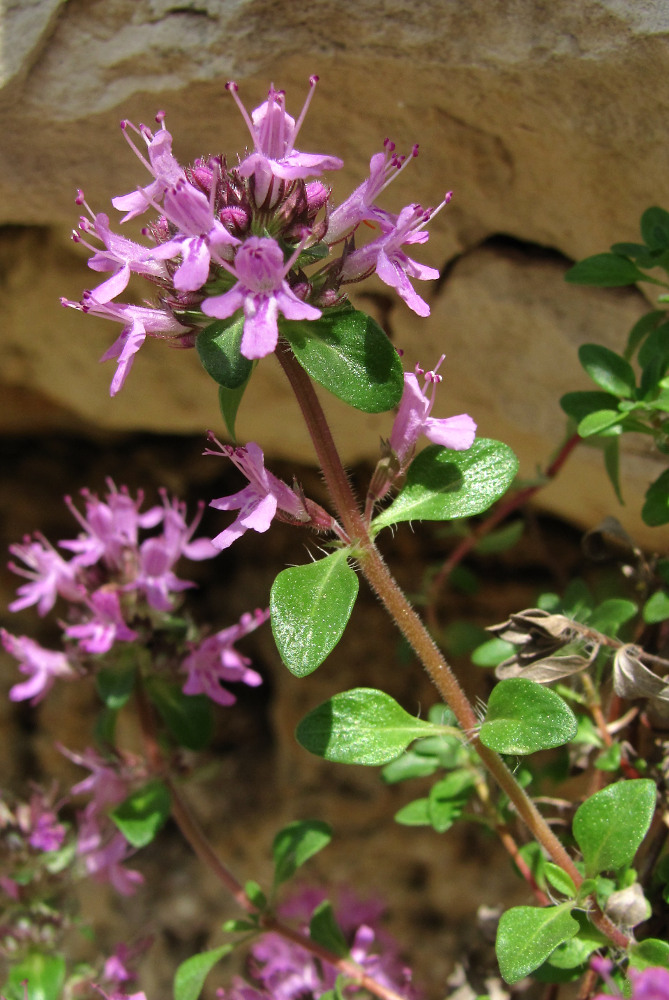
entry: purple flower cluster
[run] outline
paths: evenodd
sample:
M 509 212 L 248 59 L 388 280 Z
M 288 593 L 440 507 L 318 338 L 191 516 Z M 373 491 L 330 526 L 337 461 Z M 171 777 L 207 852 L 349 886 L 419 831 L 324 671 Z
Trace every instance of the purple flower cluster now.
M 383 151 L 372 156 L 369 177 L 340 206 L 330 206 L 330 187 L 316 177 L 344 165 L 336 156 L 301 152 L 295 145 L 318 79 L 311 77 L 309 94 L 297 122 L 286 112 L 284 92 L 270 88 L 267 99 L 249 115 L 238 97 L 236 83 L 227 84 L 252 135 L 253 149 L 233 168 L 223 155 L 195 161 L 190 167 L 181 166 L 172 152 L 172 140 L 162 112 L 156 116 L 157 130 L 122 122 L 125 139 L 151 176 L 149 184 L 111 200 L 126 222 L 151 210 L 157 215 L 143 230 L 148 246 L 113 233 L 107 214 L 92 211 L 80 190 L 76 200 L 86 211 L 73 238 L 90 250 L 89 268 L 110 275 L 78 302 L 63 300 L 63 304 L 122 324 L 121 334 L 101 360 L 117 359 L 117 369 L 111 384 L 112 396 L 122 387 L 137 352 L 148 335 L 168 340 L 176 346 L 193 347 L 199 331 L 215 319 L 243 316 L 242 355 L 258 360 L 275 349 L 279 335 L 278 318 L 314 321 L 325 308 L 345 302 L 345 286 L 376 272 L 419 316 L 429 315 L 429 307 L 410 282 L 438 278 L 438 271 L 411 260 L 404 248 L 429 239 L 425 227 L 450 196 L 435 210 L 411 203 L 395 215 L 377 206 L 376 199 L 399 172 L 418 154 L 415 146 L 410 157 L 398 155 L 392 142 L 386 140 Z M 139 306 L 119 300 L 134 273 L 152 283 L 158 295 L 156 304 Z M 380 235 L 356 248 L 355 231 L 365 221 Z M 147 147 L 144 154 L 135 136 Z
M 237 976 L 229 989 L 216 991 L 220 1000 L 314 1000 L 335 987 L 338 971 L 317 959 L 307 950 L 275 933 L 267 933 L 251 946 L 248 965 L 248 982 Z M 413 985 L 411 971 L 401 960 L 396 941 L 379 926 L 384 912 L 384 905 L 376 900 L 362 901 L 350 890 L 342 890 L 335 916 L 349 946 L 351 959 L 366 973 L 388 989 L 398 992 L 409 1000 L 418 1000 L 420 993 Z M 310 917 L 316 907 L 326 899 L 325 893 L 317 889 L 301 890 L 278 909 L 280 918 L 298 921 L 300 930 L 308 935 Z M 356 993 L 357 987 L 344 988 L 344 995 Z
M 237 652 L 233 644 L 267 619 L 267 611 L 244 615 L 239 624 L 203 638 L 193 625 L 184 636 L 184 627 L 169 631 L 169 617 L 177 610 L 182 592 L 195 584 L 177 576 L 174 569 L 179 559 L 203 560 L 214 557 L 220 550 L 207 538 L 192 538 L 202 516 L 203 503 L 189 525 L 184 504 L 163 494 L 162 503 L 142 512 L 143 495 L 133 498 L 125 488 L 117 489 L 112 482 L 104 499 L 84 490 L 85 513 L 80 512 L 69 497 L 65 500 L 82 530 L 76 538 L 61 541 L 58 546 L 71 554 L 68 560 L 40 534 L 9 547 L 14 558 L 9 567 L 25 579 L 9 609 L 14 612 L 36 605 L 39 615 L 50 613 L 59 598 L 67 602 L 69 609 L 62 622 L 64 650 L 45 649 L 32 639 L 0 630 L 0 638 L 6 650 L 19 661 L 19 671 L 27 677 L 9 690 L 12 701 L 30 700 L 34 705 L 46 695 L 57 678 L 71 680 L 114 664 L 118 646 L 135 643 L 138 649 L 146 649 L 156 631 L 161 634 L 160 669 L 188 675 L 182 689 L 187 694 L 204 693 L 222 705 L 233 704 L 234 696 L 221 686 L 221 681 L 258 685 L 262 679 L 250 668 L 248 659 Z M 138 662 L 146 662 L 146 656 L 137 655 Z

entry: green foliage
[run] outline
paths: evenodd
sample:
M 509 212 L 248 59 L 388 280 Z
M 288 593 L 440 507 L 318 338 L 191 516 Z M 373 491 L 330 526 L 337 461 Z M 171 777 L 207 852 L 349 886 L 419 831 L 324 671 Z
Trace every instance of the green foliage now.
M 312 321 L 295 321 L 279 320 L 280 331 L 288 339 L 296 359 L 314 380 L 348 405 L 367 413 L 384 412 L 399 404 L 404 387 L 403 372 L 399 355 L 380 326 L 368 315 L 349 306 L 324 312 L 320 319 Z
M 586 800 L 576 811 L 573 822 L 573 834 L 583 855 L 586 876 L 592 876 L 605 871 L 614 871 L 630 864 L 650 825 L 654 813 L 656 793 L 655 783 L 648 779 L 635 779 L 609 785 Z
M 117 711 L 126 704 L 132 693 L 134 686 L 136 674 L 136 668 L 133 662 L 99 670 L 95 678 L 97 691 L 105 706 L 112 711 Z
M 576 735 L 577 724 L 575 715 L 558 694 L 535 682 L 521 677 L 499 682 L 491 693 L 485 719 L 479 734 L 481 742 L 490 749 L 507 754 L 527 754 L 565 744 Z
M 218 394 L 219 398 L 219 407 L 229 434 L 232 440 L 236 441 L 236 435 L 235 431 L 237 414 L 251 376 L 239 386 L 235 388 L 227 388 L 223 386 L 219 386 Z
M 514 984 L 536 969 L 564 942 L 574 937 L 579 932 L 579 924 L 570 913 L 572 905 L 569 901 L 558 906 L 541 908 L 522 906 L 513 908 L 505 912 L 500 919 L 496 940 L 496 952 L 502 976 L 508 984 Z
M 603 253 L 588 257 L 572 266 L 565 275 L 565 280 L 570 283 L 592 285 L 600 287 L 621 287 L 630 285 L 643 280 L 648 280 L 641 270 L 631 261 L 622 256 L 612 253 Z
M 651 967 L 658 967 L 669 968 L 669 942 L 657 939 L 649 938 L 641 942 L 632 944 L 628 951 L 630 967 L 639 970 Z
M 212 702 L 204 695 L 185 695 L 178 684 L 154 676 L 146 679 L 147 691 L 158 712 L 171 734 L 180 746 L 196 751 L 204 749 L 210 743 L 213 733 L 213 717 Z
M 158 779 L 154 779 L 134 792 L 114 809 L 110 814 L 113 821 L 129 843 L 138 848 L 144 847 L 152 841 L 169 816 L 171 807 L 171 796 L 165 784 Z
M 198 334 L 196 346 L 201 363 L 212 379 L 227 390 L 238 390 L 247 383 L 253 369 L 253 362 L 242 355 L 240 349 L 244 325 L 244 313 L 236 313 L 231 319 L 215 321 Z
M 271 627 L 277 647 L 284 663 L 295 676 L 303 677 L 313 672 L 326 658 L 339 641 L 348 621 L 358 593 L 358 578 L 346 561 L 350 553 L 348 549 L 341 549 L 320 560 L 302 566 L 286 568 L 275 578 L 270 597 Z
M 371 526 L 374 532 L 395 523 L 414 520 L 448 520 L 470 516 L 484 512 L 507 491 L 517 471 L 517 459 L 509 447 L 503 443 L 480 438 L 476 440 L 468 451 L 456 452 L 436 445 L 430 446 L 419 453 L 409 468 L 405 485 L 390 506 L 374 519 Z
M 390 695 L 374 689 L 358 688 L 334 696 L 309 713 L 298 725 L 296 732 L 297 741 L 310 752 L 331 761 L 352 764 L 375 765 L 384 764 L 397 757 L 412 741 L 438 727 L 409 715 Z
M 328 900 L 324 900 L 315 909 L 311 917 L 309 931 L 310 938 L 317 943 L 333 952 L 340 957 L 348 956 L 349 949 L 343 933 L 337 922 L 332 905 Z
M 275 888 L 292 877 L 297 870 L 313 856 L 329 844 L 332 834 L 330 827 L 325 822 L 314 820 L 304 820 L 291 823 L 285 827 L 275 836 L 273 844 L 273 855 L 275 868 L 274 883 Z
M 216 964 L 234 949 L 235 944 L 227 944 L 191 957 L 180 964 L 177 970 L 174 981 L 174 1000 L 197 1000 L 201 992 L 207 976 Z
M 30 952 L 23 960 L 12 966 L 7 980 L 3 988 L 3 994 L 9 1000 L 23 1000 L 26 995 L 31 1000 L 60 1000 L 65 980 L 66 964 L 63 955 L 50 955 L 36 950 Z M 23 983 L 27 983 L 27 995 L 24 988 Z

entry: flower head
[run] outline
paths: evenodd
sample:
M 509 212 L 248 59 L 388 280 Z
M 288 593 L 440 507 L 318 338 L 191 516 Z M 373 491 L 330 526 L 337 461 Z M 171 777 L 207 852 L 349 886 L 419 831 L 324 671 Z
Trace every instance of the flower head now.
M 203 693 L 219 704 L 226 706 L 233 704 L 236 700 L 233 694 L 220 685 L 222 681 L 243 683 L 254 687 L 262 684 L 262 679 L 258 673 L 250 669 L 250 660 L 238 652 L 233 646 L 237 641 L 257 628 L 269 618 L 269 610 L 257 610 L 253 613 L 245 613 L 237 624 L 206 638 L 198 644 L 191 644 L 191 651 L 183 663 L 183 670 L 189 674 L 183 688 L 183 693 L 191 695 Z
M 0 638 L 6 650 L 19 661 L 19 671 L 28 676 L 28 680 L 12 687 L 9 692 L 10 701 L 18 701 L 31 699 L 31 704 L 36 704 L 48 693 L 57 678 L 74 679 L 77 675 L 64 653 L 45 649 L 26 636 L 16 637 L 4 629 L 0 629 Z

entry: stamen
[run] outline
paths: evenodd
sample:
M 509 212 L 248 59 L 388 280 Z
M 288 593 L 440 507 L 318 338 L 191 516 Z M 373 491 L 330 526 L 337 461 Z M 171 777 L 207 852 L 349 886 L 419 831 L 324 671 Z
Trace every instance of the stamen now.
M 233 81 L 226 82 L 225 89 L 231 94 L 236 103 L 254 141 L 255 145 L 255 128 L 249 115 L 241 101 L 238 95 L 238 85 Z
M 291 142 L 293 146 L 302 125 L 315 91 L 315 87 L 320 77 L 313 75 L 309 78 L 310 89 L 293 131 Z

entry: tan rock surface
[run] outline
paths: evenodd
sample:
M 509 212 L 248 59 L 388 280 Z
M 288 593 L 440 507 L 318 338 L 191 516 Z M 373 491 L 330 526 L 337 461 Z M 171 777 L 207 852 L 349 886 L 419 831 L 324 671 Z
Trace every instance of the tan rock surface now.
M 269 79 L 288 90 L 289 110 L 300 108 L 309 74 L 317 70 L 322 80 L 301 136 L 304 147 L 343 155 L 347 169 L 336 179 L 335 196 L 345 195 L 365 174 L 369 157 L 389 132 L 402 149 L 419 140 L 423 154 L 386 197 L 394 208 L 412 199 L 434 204 L 449 187 L 455 200 L 438 219 L 420 259 L 444 269 L 462 255 L 442 289 L 428 292 L 435 308 L 430 320 L 418 323 L 400 302 L 392 302 L 388 316 L 397 341 L 428 365 L 443 349 L 449 354 L 449 379 L 439 413 L 468 408 L 485 432 L 505 439 L 520 453 L 526 477 L 558 446 L 564 425 L 555 400 L 567 389 L 587 386 L 574 357 L 582 339 L 619 346 L 642 304 L 633 297 L 563 287 L 559 254 L 569 260 L 636 236 L 639 213 L 650 203 L 669 204 L 669 181 L 658 139 L 665 132 L 669 99 L 669 15 L 658 3 L 611 0 L 566 0 L 558 5 L 529 0 L 497 5 L 461 0 L 439 3 L 319 2 L 317 18 L 299 5 L 261 0 L 170 3 L 165 0 L 84 0 L 23 2 L 5 4 L 0 93 L 0 218 L 6 225 L 0 239 L 4 291 L 0 375 L 7 403 L 0 426 L 7 432 L 65 427 L 194 431 L 218 424 L 216 401 L 192 353 L 169 352 L 155 342 L 144 347 L 121 397 L 108 399 L 109 368 L 95 363 L 115 336 L 115 327 L 59 309 L 58 295 L 77 297 L 91 280 L 82 253 L 67 242 L 67 230 L 77 219 L 72 194 L 80 184 L 97 211 L 108 207 L 110 196 L 133 189 L 143 179 L 117 128 L 120 117 L 149 121 L 158 108 L 166 109 L 177 153 L 185 161 L 202 152 L 244 148 L 245 127 L 222 85 L 229 76 L 238 79 L 248 107 L 261 102 Z M 278 369 L 272 360 L 262 364 L 240 419 L 240 437 L 260 439 L 270 453 L 286 457 L 309 454 Z M 544 501 L 559 512 L 590 524 L 611 507 L 610 490 L 585 453 Z M 388 423 L 376 418 L 354 419 L 335 403 L 332 410 L 347 461 L 371 456 Z M 625 464 L 630 511 L 636 509 L 654 468 L 635 452 Z M 477 247 L 498 233 L 525 242 L 527 255 Z

